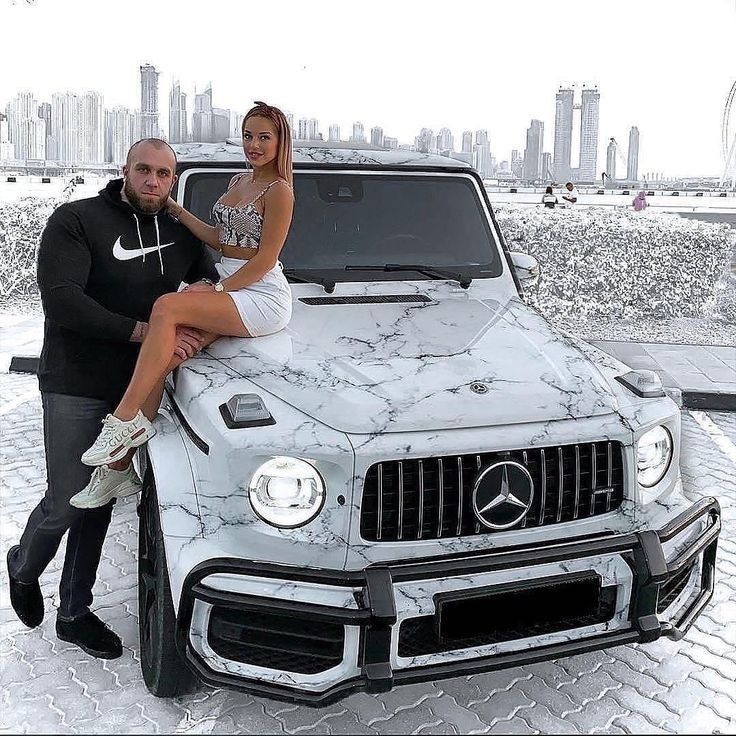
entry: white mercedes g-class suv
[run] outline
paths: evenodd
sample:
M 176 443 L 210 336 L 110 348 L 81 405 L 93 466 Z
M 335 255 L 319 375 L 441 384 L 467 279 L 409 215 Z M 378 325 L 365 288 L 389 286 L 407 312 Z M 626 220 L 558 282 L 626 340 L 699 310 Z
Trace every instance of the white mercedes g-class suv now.
M 139 610 L 142 669 L 148 688 L 159 697 L 177 695 L 200 681 L 308 703 L 323 703 L 355 690 L 384 691 L 399 684 L 475 673 L 633 642 L 681 637 L 712 596 L 721 510 L 713 497 L 692 505 L 683 498 L 679 468 L 680 411 L 653 373 L 634 370 L 553 327 L 525 300 L 521 287 L 539 276 L 539 265 L 528 254 L 508 252 L 479 175 L 459 160 L 400 151 L 351 150 L 325 147 L 294 150 L 296 210 L 281 260 L 293 291 L 293 319 L 282 333 L 253 339 L 223 338 L 177 370 L 168 387 L 153 437 L 143 457 L 144 487 L 140 508 Z M 176 145 L 179 159 L 178 201 L 203 219 L 243 162 L 242 148 L 234 143 Z

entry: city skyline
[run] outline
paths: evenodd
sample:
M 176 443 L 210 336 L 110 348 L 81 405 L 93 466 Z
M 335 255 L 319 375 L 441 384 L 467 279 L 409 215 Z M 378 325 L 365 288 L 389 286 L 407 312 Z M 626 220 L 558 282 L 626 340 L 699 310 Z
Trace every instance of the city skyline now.
M 228 18 L 228 26 L 238 30 L 229 41 L 220 34 L 208 31 L 200 5 L 180 2 L 175 13 L 135 0 L 111 30 L 99 6 L 87 0 L 66 0 L 63 9 L 45 0 L 30 6 L 21 3 L 0 11 L 5 31 L 0 56 L 4 68 L 12 70 L 0 79 L 0 105 L 22 89 L 32 90 L 44 102 L 57 90 L 102 90 L 107 107 L 141 108 L 138 67 L 148 62 L 159 71 L 159 127 L 168 128 L 170 83 L 178 77 L 191 116 L 194 98 L 211 78 L 221 108 L 241 111 L 262 98 L 307 119 L 319 119 L 325 139 L 329 125 L 340 125 L 344 139 L 355 121 L 362 121 L 369 141 L 372 127 L 383 127 L 384 136 L 411 142 L 421 128 L 448 128 L 456 138 L 465 130 L 488 130 L 494 152 L 506 159 L 511 150 L 524 150 L 530 120 L 541 120 L 547 135 L 547 152 L 553 152 L 554 110 L 549 93 L 574 81 L 601 89 L 597 167 L 602 172 L 607 140 L 612 136 L 624 147 L 633 124 L 644 136 L 638 169 L 662 171 L 669 175 L 718 175 L 722 167 L 719 130 L 723 106 L 734 73 L 727 49 L 736 21 L 732 0 L 715 0 L 704 8 L 682 0 L 668 4 L 667 14 L 648 1 L 589 4 L 572 0 L 563 13 L 533 0 L 510 7 L 487 8 L 461 2 L 455 9 L 458 21 L 451 31 L 438 30 L 412 3 L 388 5 L 377 0 L 375 14 L 362 15 L 353 6 L 314 0 L 320 15 L 340 14 L 342 28 L 354 25 L 361 36 L 381 38 L 387 28 L 411 28 L 411 33 L 398 35 L 395 44 L 381 44 L 381 55 L 357 52 L 349 35 L 311 18 L 289 23 L 288 7 L 279 50 L 265 40 L 266 33 L 248 33 L 248 14 L 218 0 L 207 4 L 209 18 Z M 56 48 L 59 31 L 72 15 L 84 45 L 67 45 L 50 66 L 28 50 L 24 40 L 31 31 L 36 46 Z M 165 27 L 172 40 L 161 47 L 136 28 L 141 16 L 153 27 Z M 249 58 L 268 59 L 264 68 L 249 75 Z M 602 43 L 598 31 L 604 28 L 613 41 Z M 254 56 L 237 52 L 246 43 Z M 517 23 L 523 34 L 507 34 Z M 477 38 L 464 31 L 479 28 Z
M 31 91 L 20 91 L 6 106 L 6 120 L 0 115 L 0 160 L 45 161 L 67 165 L 122 164 L 130 144 L 142 137 L 162 137 L 172 143 L 193 142 L 219 142 L 239 137 L 243 113 L 213 106 L 213 86 L 209 82 L 202 93 L 195 93 L 195 105 L 189 126 L 186 97 L 177 78 L 173 81 L 169 95 L 168 131 L 164 128 L 158 101 L 160 95 L 157 68 L 147 63 L 139 66 L 141 110 L 131 110 L 121 106 L 105 109 L 101 94 L 91 90 L 82 95 L 52 93 L 52 103 L 40 102 Z M 518 149 L 511 149 L 510 162 L 493 150 L 487 130 L 464 130 L 457 140 L 449 128 L 443 126 L 437 133 L 424 126 L 409 144 L 385 135 L 382 126 L 373 126 L 370 131 L 370 146 L 380 148 L 409 150 L 455 157 L 473 165 L 483 177 L 549 183 L 569 180 L 591 183 L 597 181 L 598 115 L 600 92 L 582 85 L 581 102 L 574 103 L 574 88 L 559 89 L 556 95 L 554 154 L 543 150 L 544 122 L 533 118 L 527 132 L 523 156 Z M 630 130 L 626 177 L 615 177 L 617 144 L 612 136 L 607 150 L 604 177 L 632 182 L 638 180 L 639 133 L 634 125 Z M 299 118 L 295 123 L 293 113 L 286 111 L 295 142 L 325 141 L 319 119 Z M 355 121 L 348 139 L 341 137 L 339 124 L 330 124 L 328 140 L 368 144 L 363 122 Z M 574 110 L 580 110 L 579 139 L 579 167 L 571 168 Z M 644 178 L 661 179 L 661 174 L 645 174 Z M 462 150 L 456 150 L 455 140 L 462 141 Z

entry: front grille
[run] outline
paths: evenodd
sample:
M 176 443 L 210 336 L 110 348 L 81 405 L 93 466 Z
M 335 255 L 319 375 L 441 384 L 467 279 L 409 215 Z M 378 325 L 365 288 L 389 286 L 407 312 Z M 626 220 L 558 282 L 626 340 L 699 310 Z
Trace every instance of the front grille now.
M 341 663 L 344 649 L 344 625 L 276 614 L 234 609 L 216 606 L 211 611 L 207 642 L 217 654 L 227 659 L 271 669 L 304 674 L 312 674 L 322 672 Z
M 608 621 L 615 615 L 616 586 L 601 587 L 600 578 L 585 580 L 556 582 L 552 584 L 541 580 L 537 586 L 527 585 L 524 589 L 499 592 L 490 591 L 487 595 L 475 596 L 471 593 L 469 598 L 456 600 L 441 608 L 435 615 L 412 618 L 403 621 L 399 633 L 398 654 L 403 658 L 483 646 L 584 627 Z
M 363 492 L 361 511 L 361 537 L 367 541 L 389 542 L 448 538 L 497 532 L 479 523 L 473 511 L 472 497 L 475 480 L 480 470 L 502 460 L 513 460 L 525 466 L 534 481 L 534 497 L 530 510 L 513 528 L 535 527 L 571 521 L 612 511 L 621 505 L 624 495 L 623 468 L 623 447 L 620 442 L 600 442 L 523 450 L 426 458 L 384 462 L 372 465 L 367 472 Z
M 660 589 L 657 607 L 657 613 L 659 614 L 666 610 L 682 592 L 686 587 L 693 569 L 695 563 L 671 577 L 663 583 Z

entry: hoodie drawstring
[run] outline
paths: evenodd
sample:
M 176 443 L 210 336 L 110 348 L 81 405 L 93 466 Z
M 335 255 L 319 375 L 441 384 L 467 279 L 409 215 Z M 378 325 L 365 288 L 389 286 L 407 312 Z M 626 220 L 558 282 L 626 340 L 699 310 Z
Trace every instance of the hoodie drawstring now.
M 157 215 L 154 217 L 154 221 L 156 236 L 157 253 L 158 253 L 160 263 L 161 275 L 163 276 L 164 273 L 162 256 L 161 252 L 159 230 Z
M 154 222 L 156 235 L 156 245 L 160 263 L 161 275 L 165 274 L 164 273 L 163 261 L 161 252 L 159 228 L 158 223 L 157 214 L 154 218 Z M 142 253 L 142 259 L 144 263 L 145 261 L 146 252 L 143 244 L 139 221 L 137 215 L 133 214 L 136 225 L 137 232 L 139 243 L 139 247 Z

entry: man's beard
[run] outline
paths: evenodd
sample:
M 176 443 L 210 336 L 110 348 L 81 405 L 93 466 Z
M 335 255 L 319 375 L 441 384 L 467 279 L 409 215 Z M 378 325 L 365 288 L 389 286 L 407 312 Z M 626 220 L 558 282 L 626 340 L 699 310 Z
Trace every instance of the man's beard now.
M 157 200 L 142 200 L 136 192 L 135 192 L 126 178 L 124 182 L 123 190 L 125 197 L 134 208 L 146 214 L 153 214 L 159 212 L 164 206 L 168 198 L 168 193 Z

